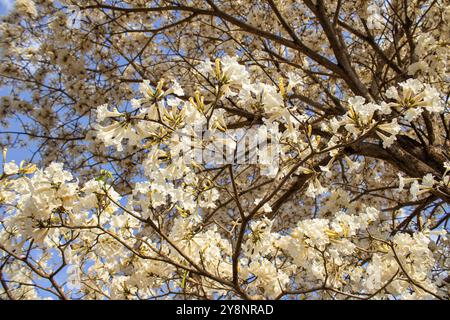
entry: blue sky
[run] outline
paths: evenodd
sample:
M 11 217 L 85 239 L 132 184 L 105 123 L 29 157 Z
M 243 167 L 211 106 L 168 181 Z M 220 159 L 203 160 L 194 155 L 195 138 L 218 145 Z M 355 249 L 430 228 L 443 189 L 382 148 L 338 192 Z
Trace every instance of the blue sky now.
M 29 158 L 32 154 L 32 150 L 28 148 L 23 148 L 19 149 L 12 149 L 8 150 L 7 158 L 9 161 L 14 160 L 18 163 L 22 160 Z M 13 8 L 15 0 L 0 0 L 0 17 L 6 14 Z M 0 128 L 0 130 L 5 130 L 10 129 L 8 130 L 22 131 L 18 124 L 18 123 L 11 122 L 9 128 Z M 10 88 L 0 87 L 0 96 L 10 95 Z M 2 140 L 2 136 L 0 134 L 0 141 Z
M 0 0 L 0 15 L 4 15 L 6 13 L 10 10 L 11 10 L 14 4 L 14 0 Z

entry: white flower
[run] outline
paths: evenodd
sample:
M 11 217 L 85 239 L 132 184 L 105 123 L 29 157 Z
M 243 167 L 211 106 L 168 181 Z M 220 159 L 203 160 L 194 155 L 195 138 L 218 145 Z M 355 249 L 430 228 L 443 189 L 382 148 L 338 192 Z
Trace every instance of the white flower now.
M 387 105 L 396 108 L 400 111 L 404 111 L 404 119 L 409 122 L 413 121 L 418 116 L 422 113 L 424 109 L 428 110 L 430 112 L 434 112 L 438 113 L 443 111 L 444 107 L 438 91 L 434 88 L 428 85 L 423 84 L 422 82 L 416 79 L 409 79 L 399 84 L 402 90 L 400 95 L 394 87 L 389 88 L 386 93 L 386 97 L 395 99 L 397 103 L 390 103 Z
M 355 96 L 348 99 L 348 102 L 355 110 L 359 110 L 363 106 L 365 102 L 365 98 L 364 98 L 360 96 Z
M 424 95 L 423 101 L 427 104 L 426 108 L 431 112 L 435 112 L 438 113 L 443 111 L 444 110 L 444 106 L 440 98 L 439 93 L 435 88 L 428 86 L 426 86 L 423 93 Z
M 180 96 L 184 96 L 184 91 L 180 85 L 176 80 L 172 80 L 172 87 L 171 89 L 174 94 Z
M 293 72 L 290 72 L 287 74 L 288 78 L 288 82 L 287 91 L 289 92 L 295 87 L 303 84 L 302 78 L 298 74 Z
M 423 83 L 416 79 L 411 79 L 411 78 L 407 80 L 406 81 L 399 84 L 399 85 L 404 89 L 402 90 L 407 92 L 409 90 L 414 94 L 418 94 L 423 88 L 424 87 Z
M 437 183 L 434 179 L 432 174 L 426 174 L 422 179 L 422 183 L 420 183 L 416 180 L 413 182 L 410 188 L 410 192 L 413 200 L 417 200 L 418 196 L 433 189 L 433 186 Z
M 448 173 L 446 172 L 450 171 L 450 161 L 445 161 L 443 165 L 446 170 L 445 172 Z
M 277 162 L 275 160 L 272 164 L 268 165 L 261 165 L 260 167 L 261 171 L 261 175 L 265 176 L 269 178 L 274 178 L 277 174 L 279 170 L 279 167 Z
M 214 64 L 211 60 L 208 60 L 201 62 L 196 68 L 199 73 L 203 75 L 214 74 Z
M 308 196 L 312 198 L 316 198 L 315 197 L 324 193 L 328 191 L 328 189 L 322 186 L 320 182 L 317 178 L 314 178 L 310 180 L 308 187 L 305 193 Z
M 333 175 L 332 174 L 331 168 L 334 162 L 335 158 L 336 157 L 332 157 L 331 159 L 326 166 L 319 166 L 319 167 L 323 173 L 324 172 L 326 177 L 329 178 Z
M 253 287 L 258 287 L 262 289 L 266 297 L 270 298 L 274 298 L 281 293 L 281 292 L 289 282 L 289 277 L 282 271 L 277 269 L 274 264 L 264 258 L 258 261 L 252 261 L 248 268 L 248 272 L 256 276 L 256 280 L 250 285 Z
M 212 188 L 208 190 L 203 192 L 202 195 L 202 200 L 199 205 L 204 208 L 215 208 L 216 206 L 215 201 L 218 200 L 219 196 L 219 193 L 217 189 L 216 188 Z
M 352 161 L 349 157 L 345 155 L 344 158 L 348 166 L 348 173 L 351 173 L 358 170 L 360 168 L 361 164 L 362 163 Z
M 261 209 L 262 209 L 264 213 L 268 213 L 272 212 L 272 209 L 268 202 L 264 203 L 264 204 Z M 258 205 L 262 200 L 261 198 L 256 198 L 254 202 L 254 204 Z
M 330 127 L 332 132 L 334 133 L 338 133 L 337 132 L 341 125 L 342 125 L 340 121 L 334 117 L 329 121 L 329 123 Z
M 396 139 L 396 135 L 400 132 L 401 128 L 397 121 L 397 119 L 393 119 L 391 123 L 387 123 L 379 125 L 378 124 L 378 128 L 390 134 L 390 136 L 386 136 L 386 135 L 377 130 L 376 132 L 379 137 L 383 140 L 383 148 L 389 148 L 393 143 Z
M 405 112 L 404 117 L 406 121 L 410 122 L 417 118 L 423 111 L 423 109 L 419 108 L 410 108 Z
M 119 117 L 123 115 L 122 113 L 118 112 L 117 108 L 114 108 L 113 111 L 109 111 L 108 109 L 108 105 L 107 104 L 103 104 L 103 105 L 98 106 L 96 110 L 97 121 L 101 123 L 104 119 L 112 117 Z
M 222 70 L 227 80 L 234 84 L 242 85 L 249 83 L 249 74 L 244 65 L 239 64 L 236 57 L 224 56 L 226 57 L 221 58 Z
M 412 200 L 417 200 L 417 196 L 418 196 L 420 191 L 420 187 L 418 181 L 414 181 L 411 185 L 410 190 L 411 196 L 412 194 Z
M 399 181 L 399 185 L 397 189 L 398 192 L 404 191 L 403 190 L 405 186 L 405 181 L 404 176 L 400 173 L 396 174 L 398 175 Z
M 130 124 L 121 122 L 116 122 L 108 126 L 104 127 L 97 125 L 96 129 L 98 130 L 97 137 L 107 146 L 115 146 L 118 151 L 123 151 L 122 140 L 124 139 L 128 139 L 129 143 L 133 145 L 137 145 L 141 141 L 142 137 L 137 134 L 136 131 Z
M 398 100 L 399 99 L 399 95 L 397 89 L 395 87 L 391 86 L 390 89 L 389 87 L 385 94 L 387 98 L 392 99 Z
M 4 163 L 4 173 L 10 175 L 17 174 L 19 172 L 19 168 L 15 162 Z
M 44 172 L 53 182 L 57 183 L 61 183 L 73 180 L 73 177 L 71 173 L 67 171 L 63 170 L 63 164 L 61 163 L 52 162 L 45 170 Z
M 411 75 L 415 75 L 418 71 L 427 72 L 429 68 L 429 66 L 427 62 L 422 60 L 412 64 L 408 67 L 408 74 Z
M 426 174 L 422 179 L 422 186 L 429 188 L 432 188 L 435 184 L 436 182 L 432 174 L 430 173 L 428 174 Z
M 240 99 L 240 104 L 253 104 L 257 102 L 262 103 L 265 111 L 269 114 L 273 114 L 275 113 L 280 114 L 281 108 L 284 105 L 283 98 L 278 90 L 278 88 L 274 86 L 262 83 L 257 83 L 255 84 L 245 84 L 243 87 L 244 90 L 241 90 L 239 95 Z M 253 98 L 255 95 L 256 99 Z
M 36 17 L 38 13 L 35 5 L 33 1 L 31 0 L 16 0 L 15 3 L 15 9 L 18 13 L 22 14 L 26 14 L 32 16 L 32 17 Z
M 276 112 L 280 106 L 283 106 L 283 99 L 281 95 L 275 86 L 259 83 L 255 92 L 256 95 L 262 95 L 262 102 L 267 112 Z
M 380 9 L 377 5 L 373 4 L 369 6 L 368 5 L 367 11 L 368 15 L 367 20 L 367 27 L 372 30 L 378 30 L 383 28 L 384 26 L 384 20 L 382 16 L 380 14 Z

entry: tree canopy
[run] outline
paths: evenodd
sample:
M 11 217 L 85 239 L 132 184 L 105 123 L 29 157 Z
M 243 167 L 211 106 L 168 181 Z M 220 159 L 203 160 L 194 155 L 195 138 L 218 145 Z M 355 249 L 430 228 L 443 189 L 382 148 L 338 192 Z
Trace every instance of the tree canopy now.
M 0 142 L 4 152 L 0 183 L 0 299 L 36 299 L 48 297 L 59 299 L 448 299 L 450 286 L 448 221 L 450 216 L 450 153 L 449 72 L 450 5 L 444 0 L 125 0 L 16 0 L 14 7 L 0 22 L 0 41 Z M 12 150 L 33 150 L 25 160 L 14 159 Z

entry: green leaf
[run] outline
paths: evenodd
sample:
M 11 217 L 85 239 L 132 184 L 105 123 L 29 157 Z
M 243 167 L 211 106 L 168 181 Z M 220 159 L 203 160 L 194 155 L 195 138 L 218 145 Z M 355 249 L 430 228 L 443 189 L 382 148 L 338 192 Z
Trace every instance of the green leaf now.
M 186 284 L 186 280 L 189 275 L 189 271 L 186 270 L 184 273 L 181 286 L 182 289 L 185 289 Z

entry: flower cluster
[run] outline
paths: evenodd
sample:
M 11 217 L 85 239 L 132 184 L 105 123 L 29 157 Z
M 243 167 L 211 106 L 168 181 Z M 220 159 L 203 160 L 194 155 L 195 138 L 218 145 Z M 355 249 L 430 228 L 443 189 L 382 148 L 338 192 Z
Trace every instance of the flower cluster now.
M 0 299 L 238 299 L 448 299 L 449 276 L 450 131 L 448 101 L 448 74 L 450 7 L 445 1 L 422 0 L 400 1 L 260 1 L 236 0 L 172 2 L 169 7 L 160 1 L 121 1 L 17 0 L 0 22 L 0 84 L 4 96 L 0 100 L 0 144 L 4 151 L 0 171 Z

